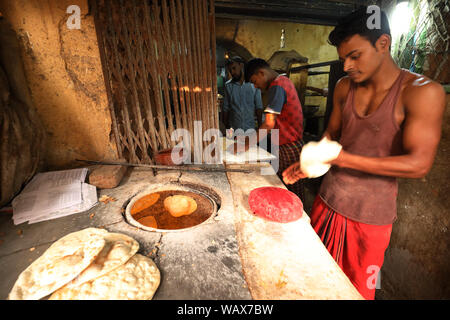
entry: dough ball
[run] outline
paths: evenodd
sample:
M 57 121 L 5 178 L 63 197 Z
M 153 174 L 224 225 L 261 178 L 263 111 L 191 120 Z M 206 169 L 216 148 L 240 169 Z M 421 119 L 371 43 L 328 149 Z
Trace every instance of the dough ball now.
M 330 141 L 325 136 L 321 141 L 317 142 L 310 142 L 303 147 L 300 156 L 300 165 L 302 172 L 306 174 L 310 178 L 315 178 L 325 174 L 329 169 L 332 166 L 326 162 L 336 159 L 343 147 L 338 143 L 334 141 Z
M 164 206 L 167 211 L 174 217 L 178 217 L 191 214 L 197 209 L 197 205 L 196 201 L 192 198 L 188 196 L 182 195 L 176 195 L 168 197 L 164 200 Z

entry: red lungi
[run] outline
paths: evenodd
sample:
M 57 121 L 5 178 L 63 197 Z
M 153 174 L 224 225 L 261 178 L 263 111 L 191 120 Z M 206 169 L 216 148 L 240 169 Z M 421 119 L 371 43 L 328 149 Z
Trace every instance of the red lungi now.
M 327 249 L 355 287 L 365 299 L 374 300 L 378 273 L 384 261 L 384 255 L 389 243 L 392 228 L 392 224 L 382 226 L 365 224 L 351 220 L 341 215 L 328 207 L 321 198 L 317 196 L 313 205 L 310 216 L 312 226 L 321 239 Z

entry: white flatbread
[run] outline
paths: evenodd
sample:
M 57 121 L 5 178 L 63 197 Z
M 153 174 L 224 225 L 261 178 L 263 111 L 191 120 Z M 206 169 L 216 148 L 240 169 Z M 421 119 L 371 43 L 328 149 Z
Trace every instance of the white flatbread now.
M 159 286 L 160 282 L 160 272 L 154 262 L 149 258 L 139 254 L 134 254 L 126 263 L 112 271 L 94 280 L 84 283 L 79 286 L 72 288 L 65 287 L 55 292 L 51 295 L 50 300 L 146 300 L 151 299 Z
M 127 262 L 139 249 L 139 243 L 135 240 L 127 235 L 116 233 L 107 233 L 105 237 L 106 244 L 95 260 L 73 280 L 65 286 L 71 288 L 82 284 L 104 275 Z
M 164 202 L 164 206 L 167 211 L 174 217 L 178 217 L 191 214 L 197 209 L 197 204 L 195 200 L 191 197 L 184 195 L 176 195 L 165 198 Z
M 310 142 L 303 146 L 300 156 L 300 163 L 301 171 L 305 174 L 310 178 L 315 178 L 323 175 L 330 169 L 331 165 L 327 163 L 337 158 L 343 147 L 337 142 L 331 141 L 325 137 L 318 142 Z
M 20 274 L 13 288 L 8 297 L 11 300 L 36 300 L 44 297 L 50 294 L 72 280 L 94 261 L 97 256 L 103 248 L 105 244 L 104 236 L 108 233 L 105 229 L 88 228 L 83 230 L 71 233 L 58 240 L 49 247 L 45 252 Z

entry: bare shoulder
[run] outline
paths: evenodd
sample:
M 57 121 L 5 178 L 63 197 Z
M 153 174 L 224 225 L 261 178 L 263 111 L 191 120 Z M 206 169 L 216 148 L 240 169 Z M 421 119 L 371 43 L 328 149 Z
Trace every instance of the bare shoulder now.
M 351 80 L 348 76 L 344 76 L 338 80 L 336 84 L 334 94 L 335 92 L 335 97 L 341 102 L 345 101 L 347 95 L 350 88 Z
M 351 80 L 349 76 L 344 76 L 338 80 L 336 84 L 336 88 L 335 90 L 343 91 L 347 92 L 350 86 Z
M 408 71 L 404 84 L 402 92 L 402 98 L 404 105 L 407 110 L 413 108 L 438 109 L 444 108 L 445 102 L 445 92 L 442 86 L 438 83 L 423 75 L 413 73 Z

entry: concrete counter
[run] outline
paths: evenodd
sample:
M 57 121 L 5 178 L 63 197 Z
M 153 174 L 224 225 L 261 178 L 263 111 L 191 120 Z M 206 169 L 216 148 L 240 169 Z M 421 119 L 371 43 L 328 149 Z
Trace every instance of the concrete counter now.
M 253 299 L 363 299 L 359 293 L 331 256 L 311 226 L 309 216 L 304 211 L 302 218 L 296 221 L 288 223 L 277 223 L 253 215 L 248 204 L 248 194 L 255 188 L 267 186 L 285 187 L 276 174 L 268 175 L 252 174 L 251 176 L 241 173 L 229 172 L 228 175 L 233 195 L 236 230 L 239 246 L 244 275 Z
M 216 172 L 212 173 L 161 171 L 155 177 L 150 170 L 134 169 L 130 171 L 117 188 L 98 190 L 99 197 L 106 195 L 116 200 L 106 204 L 100 203 L 86 212 L 30 225 L 26 223 L 14 226 L 10 214 L 0 214 L 0 299 L 6 299 L 19 274 L 46 250 L 56 240 L 69 233 L 89 227 L 101 227 L 111 232 L 119 232 L 134 237 L 140 244 L 139 253 L 146 255 L 154 260 L 161 272 L 161 284 L 153 299 L 212 299 L 217 300 L 234 299 L 238 300 L 257 299 L 359 299 L 359 295 L 328 253 L 311 227 L 306 213 L 299 221 L 286 224 L 270 222 L 254 216 L 248 211 L 247 196 L 252 189 L 261 186 L 283 186 L 276 175 L 262 176 L 257 172 L 249 174 Z M 135 228 L 126 221 L 122 213 L 128 202 L 137 194 L 152 186 L 174 184 L 198 184 L 213 189 L 220 197 L 220 208 L 214 218 L 194 228 L 176 232 L 151 232 Z

